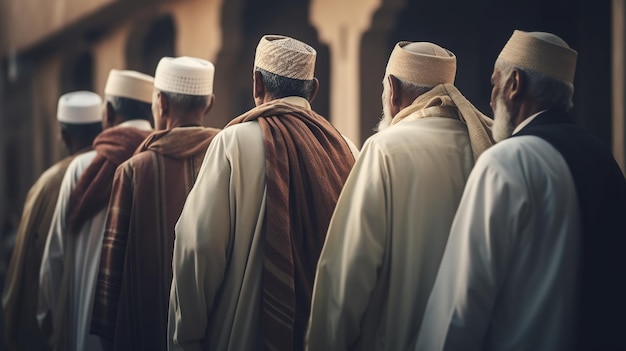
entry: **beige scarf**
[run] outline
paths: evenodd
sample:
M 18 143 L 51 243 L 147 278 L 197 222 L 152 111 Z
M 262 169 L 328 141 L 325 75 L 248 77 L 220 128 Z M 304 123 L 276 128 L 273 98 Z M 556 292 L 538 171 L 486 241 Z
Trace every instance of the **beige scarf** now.
M 459 92 L 457 88 L 450 84 L 439 84 L 429 91 L 421 95 L 410 105 L 399 112 L 392 120 L 391 125 L 398 123 L 403 120 L 409 120 L 427 117 L 444 117 L 460 119 L 467 127 L 473 152 L 474 160 L 476 160 L 481 154 L 495 143 L 491 131 L 493 120 L 483 114 L 475 107 Z

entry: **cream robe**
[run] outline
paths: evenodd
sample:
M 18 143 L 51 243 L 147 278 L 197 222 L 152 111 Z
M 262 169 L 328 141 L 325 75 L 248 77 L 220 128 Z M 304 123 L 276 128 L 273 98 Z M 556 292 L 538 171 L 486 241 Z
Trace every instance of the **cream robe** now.
M 472 172 L 452 227 L 450 236 L 437 278 L 423 320 L 416 350 L 538 350 L 553 351 L 574 349 L 573 341 L 575 322 L 575 293 L 577 286 L 576 268 L 579 263 L 577 254 L 581 228 L 576 190 L 567 164 L 557 150 L 544 140 L 534 136 L 519 136 L 500 142 L 481 156 Z
M 329 227 L 327 239 L 319 261 L 314 290 L 307 344 L 309 350 L 339 350 L 354 349 L 377 350 L 404 350 L 414 345 L 422 314 L 432 286 L 448 235 L 449 230 L 467 178 L 474 163 L 467 127 L 457 119 L 440 117 L 413 118 L 414 114 L 368 139 L 345 185 Z
M 263 335 L 260 329 L 262 288 L 261 279 L 264 255 L 264 238 L 262 232 L 265 215 L 266 190 L 265 183 L 265 155 L 261 130 L 256 120 L 225 128 L 214 139 L 208 149 L 194 186 L 188 196 L 176 227 L 176 235 L 173 259 L 173 276 L 169 316 L 169 349 L 199 350 L 203 349 L 218 350 L 256 350 L 263 342 Z M 286 102 L 309 108 L 308 102 L 301 98 L 287 97 Z M 354 144 L 346 140 L 356 158 L 358 152 Z
M 40 283 L 38 313 L 37 317 L 40 325 L 50 312 L 53 317 L 58 311 L 56 310 L 64 269 L 65 253 L 69 245 L 73 245 L 75 254 L 69 305 L 69 343 L 71 350 L 84 351 L 96 351 L 101 350 L 101 345 L 98 337 L 90 334 L 91 316 L 96 280 L 98 272 L 107 209 L 100 211 L 97 215 L 86 221 L 77 236 L 67 236 L 67 209 L 71 193 L 82 174 L 96 156 L 96 151 L 92 150 L 76 157 L 69 166 L 63 180 L 45 247 L 40 270 Z M 151 130 L 149 122 L 142 120 L 132 120 L 120 124 L 121 127 L 133 127 L 145 130 Z

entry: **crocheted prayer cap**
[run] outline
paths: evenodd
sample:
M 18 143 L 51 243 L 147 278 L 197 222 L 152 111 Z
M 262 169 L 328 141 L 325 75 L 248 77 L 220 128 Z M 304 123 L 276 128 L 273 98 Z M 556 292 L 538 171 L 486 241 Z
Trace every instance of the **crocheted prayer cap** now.
M 59 122 L 70 124 L 89 124 L 103 121 L 102 120 L 102 110 L 103 106 L 101 97 L 96 93 L 89 91 L 77 91 L 73 92 L 67 93 L 59 97 L 57 109 L 57 118 Z
M 183 56 L 175 58 L 169 57 L 163 57 L 157 66 L 155 76 L 154 87 L 161 91 L 189 95 L 202 96 L 211 95 L 213 91 L 213 84 L 215 68 L 211 62 L 199 58 Z
M 577 52 L 569 47 L 567 43 L 554 34 L 542 32 L 527 32 L 515 30 L 498 57 L 499 60 L 506 61 L 516 66 L 543 74 L 558 80 L 573 83 L 576 65 L 577 56 Z
M 152 103 L 152 94 L 154 83 L 154 78 L 146 74 L 130 70 L 122 70 L 112 69 L 109 73 L 104 92 L 105 95 L 114 96 L 133 99 L 148 103 Z
M 261 39 L 257 47 L 256 52 L 254 66 L 274 74 L 292 79 L 305 80 L 310 80 L 314 78 L 314 74 L 316 55 L 316 50 L 307 44 L 295 39 L 286 36 L 278 35 L 265 35 Z
M 421 86 L 433 86 L 446 83 L 450 84 L 454 84 L 456 69 L 456 56 L 450 51 L 430 42 L 417 42 L 401 41 L 395 45 L 388 62 L 385 75 L 391 74 L 404 81 L 414 83 Z

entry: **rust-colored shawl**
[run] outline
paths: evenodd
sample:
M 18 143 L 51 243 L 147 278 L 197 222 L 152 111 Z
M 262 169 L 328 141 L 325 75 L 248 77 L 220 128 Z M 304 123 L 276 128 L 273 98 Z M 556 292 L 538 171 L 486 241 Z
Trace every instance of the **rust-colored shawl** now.
M 354 163 L 354 158 L 343 136 L 326 120 L 314 112 L 279 100 L 275 100 L 257 107 L 233 120 L 229 125 L 256 120 L 261 127 L 266 156 L 266 187 L 267 195 L 264 225 L 265 239 L 265 252 L 263 276 L 263 309 L 265 344 L 266 349 L 291 350 L 302 350 L 306 326 L 310 311 L 311 298 L 317 263 L 325 240 L 327 229 L 339 195 Z
M 132 156 L 134 152 L 144 139 L 148 136 L 151 132 L 131 127 L 121 127 L 117 126 L 103 131 L 94 141 L 93 145 L 97 155 L 81 176 L 71 193 L 68 207 L 68 232 L 74 235 L 78 234 L 83 224 L 107 206 L 111 192 L 112 183 L 117 166 Z

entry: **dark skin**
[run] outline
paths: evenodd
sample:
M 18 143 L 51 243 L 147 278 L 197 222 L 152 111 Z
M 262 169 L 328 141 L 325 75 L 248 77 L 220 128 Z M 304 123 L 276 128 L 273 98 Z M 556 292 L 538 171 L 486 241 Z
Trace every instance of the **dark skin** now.
M 537 102 L 528 92 L 528 84 L 526 76 L 522 72 L 517 69 L 513 69 L 510 77 L 501 83 L 501 70 L 495 67 L 491 78 L 492 90 L 490 104 L 493 111 L 495 111 L 495 105 L 499 96 L 502 96 L 504 103 L 512 114 L 514 126 L 515 128 L 527 118 L 550 107 Z
M 391 115 L 394 116 L 398 114 L 402 110 L 412 104 L 418 96 L 415 94 L 408 93 L 402 90 L 400 82 L 396 76 L 389 74 L 387 78 L 389 85 L 390 100 L 391 110 Z
M 256 107 L 268 102 L 277 99 L 267 92 L 263 83 L 261 72 L 255 71 L 253 75 L 253 95 Z M 313 90 L 309 99 L 309 103 L 313 102 L 318 92 L 319 88 L 319 82 L 317 78 L 313 78 L 314 84 Z
M 159 92 L 156 92 L 156 102 L 153 108 L 153 113 L 155 113 L 155 130 L 168 130 L 179 127 L 192 126 L 202 126 L 204 118 L 209 114 L 214 102 L 214 95 L 210 95 L 209 97 L 207 106 L 203 109 L 196 110 L 183 113 L 173 108 L 172 107 L 168 98 Z
M 61 129 L 61 137 L 70 155 L 73 155 L 82 150 L 89 148 L 92 144 L 93 140 L 92 139 L 84 138 L 73 136 Z

